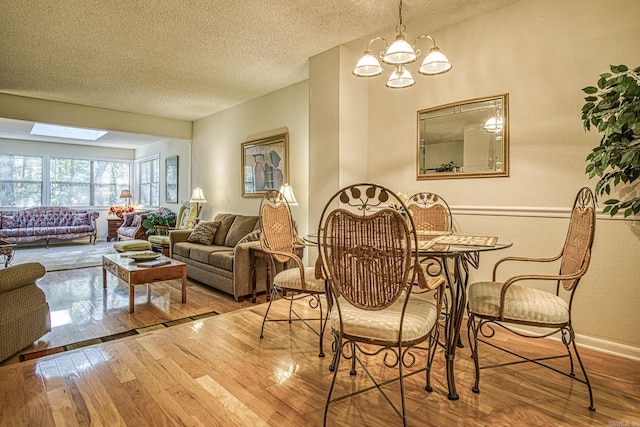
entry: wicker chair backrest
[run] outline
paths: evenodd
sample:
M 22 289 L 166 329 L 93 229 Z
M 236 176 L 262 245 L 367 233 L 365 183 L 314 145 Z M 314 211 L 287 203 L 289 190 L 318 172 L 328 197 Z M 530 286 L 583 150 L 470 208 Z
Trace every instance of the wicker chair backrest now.
M 407 208 L 413 219 L 417 230 L 426 231 L 448 231 L 452 229 L 452 224 L 451 213 L 448 205 L 438 194 L 421 192 L 413 195 L 406 202 Z
M 284 199 L 269 197 L 265 196 L 260 210 L 261 234 L 260 240 L 262 248 L 265 252 L 269 252 L 276 261 L 281 262 L 285 262 L 290 258 L 283 255 L 274 254 L 271 252 L 279 252 L 294 253 L 294 242 L 296 238 L 296 234 L 288 205 Z
M 576 287 L 580 279 L 587 269 L 590 259 L 592 243 L 593 243 L 595 228 L 595 204 L 593 194 L 590 189 L 585 187 L 580 190 L 576 198 L 572 212 L 568 231 L 562 253 L 562 258 L 560 268 L 560 275 L 580 274 L 575 279 L 563 280 L 561 283 L 565 290 L 570 291 Z

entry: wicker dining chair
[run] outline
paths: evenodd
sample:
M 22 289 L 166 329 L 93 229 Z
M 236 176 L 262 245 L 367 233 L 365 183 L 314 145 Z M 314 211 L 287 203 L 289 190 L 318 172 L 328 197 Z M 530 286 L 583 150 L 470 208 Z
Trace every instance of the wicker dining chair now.
M 424 192 L 419 192 L 409 197 L 405 203 L 407 211 L 412 219 L 415 225 L 419 243 L 432 240 L 444 234 L 450 234 L 454 232 L 451 211 L 446 201 L 440 196 L 434 193 Z M 425 270 L 428 280 L 438 280 L 438 278 L 445 276 L 441 258 L 428 257 L 421 260 L 422 266 Z
M 418 281 L 423 288 L 427 286 L 423 271 L 419 266 L 416 250 L 417 239 L 413 220 L 403 218 L 402 209 L 406 207 L 390 190 L 374 184 L 356 184 L 344 188 L 331 197 L 321 216 L 318 232 L 318 243 L 323 272 L 329 284 L 329 312 L 331 331 L 334 337 L 333 377 L 325 405 L 324 422 L 326 426 L 330 404 L 375 388 L 381 392 L 406 426 L 406 415 L 403 374 L 405 369 L 413 368 L 417 359 L 414 353 L 418 344 L 428 342 L 426 361 L 426 390 L 431 391 L 430 372 L 438 332 L 437 323 L 445 280 L 432 284 L 439 298 L 412 296 L 412 283 Z M 392 403 L 382 388 L 391 381 L 377 382 L 361 360 L 362 355 L 373 356 L 384 352 L 383 364 L 390 368 L 397 367 L 401 401 L 401 409 Z M 357 361 L 375 385 L 332 399 L 342 357 L 351 361 L 350 375 L 355 375 Z
M 266 261 L 272 264 L 271 271 L 276 272 L 276 262 L 282 264 L 293 264 L 292 268 L 284 269 L 274 275 L 270 301 L 264 316 L 260 334 L 260 339 L 264 337 L 265 322 L 274 321 L 286 321 L 290 323 L 295 320 L 302 321 L 309 327 L 308 321 L 319 320 L 319 330 L 311 329 L 319 335 L 319 357 L 324 357 L 323 340 L 327 318 L 323 315 L 322 296 L 326 291 L 326 285 L 324 280 L 315 278 L 315 267 L 305 267 L 301 259 L 296 253 L 296 247 L 300 247 L 305 244 L 297 235 L 288 203 L 280 191 L 272 190 L 264 194 L 261 202 L 259 219 L 261 228 L 260 241 L 263 252 L 268 255 Z M 268 315 L 273 301 L 279 296 L 289 301 L 289 314 L 287 319 L 269 319 Z M 319 318 L 303 318 L 296 313 L 293 306 L 294 300 L 310 298 L 308 306 L 319 309 Z
M 450 209 L 445 200 L 437 194 L 426 192 L 420 192 L 409 197 L 405 203 L 408 211 L 413 219 L 417 231 L 444 232 L 449 232 L 453 230 L 452 217 Z
M 591 190 L 585 187 L 578 192 L 574 204 L 564 245 L 558 255 L 548 258 L 506 257 L 494 264 L 492 281 L 472 283 L 468 288 L 468 333 L 471 350 L 475 366 L 475 383 L 471 389 L 478 394 L 480 369 L 531 362 L 567 376 L 586 385 L 589 393 L 589 409 L 594 411 L 592 388 L 576 345 L 571 313 L 576 289 L 581 278 L 586 272 L 589 265 L 595 228 L 595 211 L 594 198 Z M 561 355 L 532 359 L 501 347 L 488 340 L 495 335 L 495 326 L 528 338 L 545 338 L 560 332 L 566 352 Z M 497 280 L 498 268 L 514 262 L 527 263 L 550 263 L 559 264 L 559 272 L 555 274 L 518 274 L 501 281 Z M 490 345 L 518 357 L 519 361 L 483 367 L 479 367 L 479 340 Z M 542 362 L 546 360 L 569 357 L 569 374 Z M 539 284 L 547 282 L 555 283 L 555 291 L 551 292 L 528 286 L 533 283 Z M 584 378 L 576 377 L 574 371 L 574 361 L 570 346 L 571 344 Z M 539 327 L 546 328 L 538 333 L 533 332 Z M 527 332 L 516 328 L 526 326 Z M 478 339 L 479 333 L 484 340 Z M 533 271 L 540 272 L 539 267 Z

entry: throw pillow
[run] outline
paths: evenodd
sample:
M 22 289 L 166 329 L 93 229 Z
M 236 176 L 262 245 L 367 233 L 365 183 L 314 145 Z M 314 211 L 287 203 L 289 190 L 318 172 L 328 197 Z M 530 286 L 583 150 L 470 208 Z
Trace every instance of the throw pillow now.
M 203 221 L 198 223 L 194 229 L 189 235 L 186 241 L 192 243 L 197 243 L 201 244 L 210 245 L 213 241 L 214 236 L 220 225 L 220 222 L 216 221 Z
M 238 241 L 237 245 L 250 242 L 259 241 L 260 237 L 261 230 L 257 229 L 259 230 L 255 230 L 250 233 L 246 235 L 239 241 Z
M 130 213 L 125 213 L 123 217 L 124 221 L 122 225 L 122 227 L 130 227 L 132 223 L 134 216 L 136 216 L 136 213 L 134 212 L 128 212 Z
M 137 227 L 141 225 L 142 221 L 142 215 L 135 215 L 133 218 L 133 219 L 130 226 L 133 227 Z

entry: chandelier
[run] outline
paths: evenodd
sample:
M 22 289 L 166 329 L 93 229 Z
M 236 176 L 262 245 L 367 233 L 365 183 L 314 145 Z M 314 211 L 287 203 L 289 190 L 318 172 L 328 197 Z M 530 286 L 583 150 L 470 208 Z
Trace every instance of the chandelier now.
M 369 41 L 367 48 L 353 70 L 354 75 L 360 77 L 369 77 L 378 76 L 383 72 L 383 68 L 371 49 L 373 43 L 381 39 L 385 44 L 385 51 L 380 52 L 380 57 L 385 64 L 393 65 L 394 69 L 385 86 L 392 88 L 406 88 L 414 85 L 415 81 L 407 68 L 408 64 L 415 62 L 422 53 L 415 48 L 416 43 L 423 38 L 431 39 L 433 46 L 417 71 L 421 74 L 429 76 L 441 74 L 450 70 L 452 66 L 445 55 L 438 48 L 433 37 L 426 35 L 421 35 L 415 39 L 413 46 L 406 41 L 404 33 L 406 29 L 402 17 L 402 0 L 399 1 L 399 23 L 395 28 L 397 34 L 393 43 L 389 45 L 384 37 L 377 37 Z

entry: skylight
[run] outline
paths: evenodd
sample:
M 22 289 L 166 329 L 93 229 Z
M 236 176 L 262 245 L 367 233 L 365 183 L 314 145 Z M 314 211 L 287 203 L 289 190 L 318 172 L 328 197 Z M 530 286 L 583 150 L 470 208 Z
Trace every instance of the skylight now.
M 39 123 L 35 123 L 32 128 L 30 133 L 34 135 L 65 138 L 94 141 L 108 133 L 107 131 L 72 127 Z

